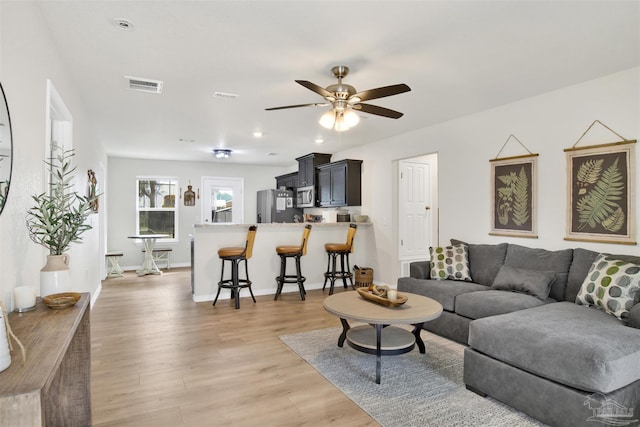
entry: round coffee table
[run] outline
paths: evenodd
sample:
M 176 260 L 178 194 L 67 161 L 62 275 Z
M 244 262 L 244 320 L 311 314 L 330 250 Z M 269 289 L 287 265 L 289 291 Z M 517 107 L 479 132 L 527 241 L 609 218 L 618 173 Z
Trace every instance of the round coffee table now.
M 441 314 L 443 309 L 441 304 L 434 300 L 417 294 L 401 293 L 409 299 L 405 304 L 395 307 L 388 307 L 363 299 L 357 292 L 347 291 L 329 296 L 324 300 L 323 305 L 326 310 L 340 318 L 343 330 L 338 340 L 338 346 L 342 348 L 345 341 L 354 349 L 376 355 L 376 383 L 380 385 L 381 355 L 392 355 L 405 353 L 412 350 L 416 344 L 421 354 L 425 354 L 425 347 L 420 335 L 424 322 L 438 318 Z M 397 327 L 389 326 L 393 324 L 408 324 L 414 327 L 412 332 Z M 351 328 L 347 320 L 364 322 L 369 324 Z

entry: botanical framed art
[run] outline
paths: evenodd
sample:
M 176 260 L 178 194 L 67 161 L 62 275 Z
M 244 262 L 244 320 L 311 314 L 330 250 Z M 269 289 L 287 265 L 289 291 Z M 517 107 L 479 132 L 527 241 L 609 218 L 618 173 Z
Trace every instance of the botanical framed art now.
M 583 147 L 575 147 L 565 150 L 567 158 L 567 194 L 568 198 L 567 233 L 566 240 L 628 244 L 635 244 L 634 220 L 635 216 L 634 176 L 635 140 L 626 140 L 621 142 Z
M 533 238 L 537 238 L 536 223 L 536 200 L 537 162 L 538 154 L 524 155 L 491 160 L 491 171 L 492 223 L 490 235 L 509 236 Z

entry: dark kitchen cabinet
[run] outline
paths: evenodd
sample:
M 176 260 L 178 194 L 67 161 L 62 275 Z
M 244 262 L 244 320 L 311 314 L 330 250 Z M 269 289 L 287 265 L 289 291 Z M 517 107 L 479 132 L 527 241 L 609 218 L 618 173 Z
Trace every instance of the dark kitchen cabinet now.
M 298 172 L 295 172 L 275 177 L 276 181 L 276 188 L 280 189 L 282 187 L 286 187 L 286 189 L 292 190 L 299 186 L 298 183 Z
M 361 206 L 361 170 L 362 160 L 357 160 L 347 159 L 340 161 L 326 164 L 318 166 L 318 205 L 322 207 L 345 206 Z
M 312 186 L 316 186 L 316 167 L 330 162 L 331 154 L 315 153 L 310 153 L 310 154 L 297 158 L 299 167 L 298 174 L 298 187 Z

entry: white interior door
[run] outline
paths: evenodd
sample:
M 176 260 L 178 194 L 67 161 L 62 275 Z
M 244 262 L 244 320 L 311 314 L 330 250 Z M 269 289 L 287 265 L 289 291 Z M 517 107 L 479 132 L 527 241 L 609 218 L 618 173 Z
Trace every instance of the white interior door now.
M 241 224 L 243 221 L 243 178 L 230 178 L 202 177 L 202 184 L 203 191 L 202 198 L 202 211 L 201 213 L 202 223 L 230 223 Z
M 437 207 L 434 202 L 434 196 L 436 192 L 436 177 L 437 157 L 432 155 L 408 160 L 399 161 L 399 260 L 422 259 L 428 259 L 429 251 L 429 246 L 433 246 L 437 240 Z

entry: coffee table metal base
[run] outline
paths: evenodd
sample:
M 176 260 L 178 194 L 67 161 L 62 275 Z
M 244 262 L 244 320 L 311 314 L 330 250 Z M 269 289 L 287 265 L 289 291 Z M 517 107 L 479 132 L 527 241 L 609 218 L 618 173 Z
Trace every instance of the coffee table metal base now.
M 342 348 L 346 339 L 348 345 L 356 350 L 367 353 L 376 355 L 376 383 L 380 385 L 381 371 L 381 356 L 386 355 L 396 355 L 406 353 L 410 351 L 417 345 L 421 354 L 425 354 L 425 347 L 420 335 L 423 323 L 415 324 L 413 331 L 410 332 L 401 328 L 380 324 L 368 325 L 364 325 L 351 328 L 346 319 L 340 318 L 343 330 L 338 340 L 338 346 Z

